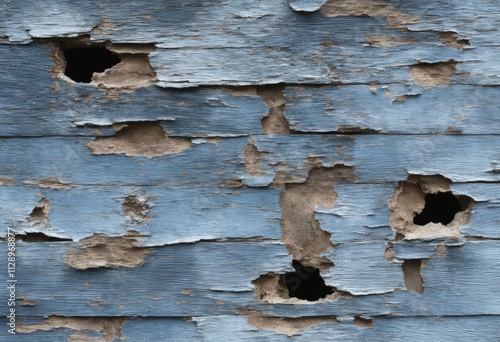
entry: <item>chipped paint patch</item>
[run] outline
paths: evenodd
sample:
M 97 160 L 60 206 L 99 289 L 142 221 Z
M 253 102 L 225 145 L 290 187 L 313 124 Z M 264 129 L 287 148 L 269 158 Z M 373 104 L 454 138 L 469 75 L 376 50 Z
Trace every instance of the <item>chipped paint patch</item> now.
M 51 226 L 50 220 L 49 220 L 48 216 L 47 216 L 51 209 L 52 208 L 50 203 L 47 198 L 42 198 L 40 204 L 35 207 L 30 215 L 29 214 L 28 220 L 32 226 L 43 226 L 47 227 Z
M 402 37 L 393 35 L 366 35 L 366 43 L 374 47 L 386 47 L 404 45 L 412 44 L 416 44 L 417 42 L 415 39 Z
M 143 194 L 137 194 L 135 195 L 130 195 L 125 198 L 122 204 L 123 211 L 125 215 L 129 217 L 130 223 L 134 223 L 141 224 L 147 223 L 152 219 L 147 215 L 152 206 L 147 202 L 152 198 Z
M 156 73 L 151 66 L 149 59 L 149 54 L 157 49 L 154 44 L 127 44 L 97 43 L 86 37 L 77 38 L 59 39 L 54 41 L 53 45 L 52 58 L 54 65 L 52 72 L 54 79 L 61 79 L 69 83 L 82 82 L 94 85 L 112 95 L 116 93 L 125 92 L 130 92 L 131 90 L 156 84 L 158 80 Z M 90 74 L 90 79 L 85 81 L 72 79 L 68 68 L 71 68 L 74 63 L 79 64 L 83 60 L 89 64 L 86 68 L 90 69 L 101 61 L 92 61 L 92 55 L 86 57 L 84 54 L 92 49 L 99 49 L 104 53 L 116 56 L 116 63 L 107 67 L 103 70 L 99 69 Z M 70 57 L 78 59 L 74 62 L 66 58 Z M 69 50 L 72 55 L 67 55 Z
M 96 73 L 93 78 L 92 83 L 99 87 L 115 89 L 133 89 L 150 86 L 156 84 L 158 80 L 156 73 L 151 66 L 149 59 L 149 53 L 156 51 L 155 45 L 149 44 L 107 44 L 107 49 L 117 54 L 121 61 L 117 65 L 110 68 L 101 73 Z
M 458 62 L 451 60 L 446 62 L 430 63 L 424 63 L 424 62 L 409 66 L 409 74 L 418 84 L 427 88 L 441 86 L 445 86 L 449 84 L 451 80 L 452 75 L 455 73 Z
M 194 296 L 193 290 L 187 289 L 183 289 L 182 291 L 181 289 L 181 294 L 189 296 Z
M 439 35 L 439 39 L 443 44 L 445 46 L 451 47 L 459 49 L 464 49 L 465 47 L 470 45 L 470 44 L 469 40 L 465 39 L 458 39 L 457 33 L 453 32 L 439 32 L 438 35 Z
M 322 14 L 328 17 L 347 16 L 356 16 L 361 17 L 366 16 L 376 18 L 381 18 L 387 20 L 389 28 L 393 28 L 403 30 L 407 30 L 407 25 L 419 22 L 419 17 L 417 16 L 404 14 L 388 3 L 380 0 L 361 0 L 357 1 L 345 0 L 329 0 L 321 9 Z
M 331 234 L 322 230 L 319 223 L 316 219 L 314 210 L 316 206 L 332 208 L 336 204 L 337 194 L 332 185 L 337 181 L 353 178 L 353 171 L 351 167 L 347 167 L 343 165 L 336 165 L 335 167 L 329 168 L 312 168 L 306 181 L 301 184 L 287 184 L 285 192 L 281 193 L 280 200 L 280 206 L 282 213 L 281 223 L 283 234 L 283 242 L 291 255 L 295 259 L 306 263 L 310 266 L 319 268 L 323 271 L 328 263 L 321 255 L 333 246 L 330 238 Z
M 239 308 L 237 313 L 247 317 L 249 324 L 258 329 L 273 331 L 277 334 L 292 336 L 303 330 L 325 323 L 339 323 L 336 317 L 332 316 L 303 317 L 297 318 L 269 317 L 263 315 L 260 311 L 254 310 L 250 310 L 243 308 Z
M 187 138 L 175 137 L 168 137 L 159 122 L 133 122 L 125 124 L 127 125 L 119 129 L 113 137 L 97 137 L 87 145 L 93 153 L 97 155 L 106 154 L 124 154 L 128 156 L 144 156 L 149 158 L 171 154 L 176 154 L 188 149 L 192 146 L 191 140 Z
M 55 178 L 44 178 L 46 179 L 38 180 L 27 180 L 24 182 L 25 184 L 36 185 L 43 188 L 48 188 L 58 190 L 69 190 L 78 186 L 77 184 L 67 183 L 62 183 L 59 179 Z
M 255 144 L 254 140 L 250 140 L 245 148 L 244 152 L 245 160 L 245 171 L 252 177 L 257 177 L 265 175 L 260 166 L 260 153 Z
M 407 290 L 419 293 L 420 294 L 424 293 L 424 281 L 421 274 L 421 271 L 424 266 L 424 263 L 422 259 L 408 259 L 403 261 L 402 268 L 405 280 L 405 285 Z
M 257 299 L 262 302 L 267 303 L 290 303 L 290 301 L 296 300 L 297 302 L 301 302 L 300 300 L 291 298 L 289 297 L 287 288 L 282 275 L 276 274 L 271 272 L 260 276 L 252 282 L 255 288 Z
M 9 179 L 10 178 L 0 177 L 0 186 L 8 185 L 12 185 L 14 183 L 13 180 Z
M 24 306 L 36 306 L 37 302 L 35 299 L 29 298 L 27 297 L 23 294 L 19 294 L 19 305 Z
M 356 316 L 354 319 L 354 325 L 355 325 L 361 328 L 372 328 L 374 327 L 374 323 L 373 319 L 369 318 L 365 318 L 360 316 Z
M 145 264 L 145 257 L 152 252 L 152 248 L 140 247 L 137 246 L 139 241 L 143 236 L 139 235 L 135 232 L 130 231 L 126 235 L 117 237 L 112 237 L 102 234 L 97 234 L 79 241 L 80 248 L 69 247 L 65 259 L 66 264 L 71 267 L 78 270 L 83 270 L 95 268 L 102 268 L 136 267 Z
M 263 117 L 261 121 L 264 134 L 290 134 L 291 132 L 288 121 L 284 115 L 285 107 L 285 99 L 283 92 L 285 86 L 281 85 L 274 85 L 270 86 L 261 86 L 257 87 L 257 94 L 260 95 L 265 104 L 270 108 L 267 116 Z
M 227 87 L 221 87 L 220 89 L 224 92 L 230 95 L 235 96 L 257 96 L 257 90 L 255 86 L 229 86 Z
M 73 338 L 82 337 L 84 334 L 76 332 L 89 331 L 100 333 L 102 336 L 97 340 L 89 340 L 94 341 L 110 342 L 122 337 L 121 332 L 124 325 L 127 321 L 127 318 L 123 317 L 72 317 L 50 316 L 42 323 L 27 325 L 18 324 L 16 328 L 16 332 L 22 334 L 32 333 L 38 331 L 51 331 L 51 330 L 64 328 L 66 329 L 75 330 L 75 334 L 73 334 Z M 82 339 L 80 341 L 86 341 L 88 340 Z M 77 341 L 75 338 L 73 341 Z

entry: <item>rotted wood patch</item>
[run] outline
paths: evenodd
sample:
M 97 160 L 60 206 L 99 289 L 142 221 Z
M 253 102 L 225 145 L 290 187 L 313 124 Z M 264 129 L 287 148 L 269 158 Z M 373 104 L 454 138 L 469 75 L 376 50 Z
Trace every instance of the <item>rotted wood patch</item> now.
M 14 341 L 127 341 L 340 340 L 345 341 L 420 340 L 458 341 L 468 337 L 490 341 L 499 340 L 500 306 L 498 296 L 500 172 L 498 26 L 498 4 L 493 0 L 447 0 L 439 4 L 410 0 L 403 2 L 380 0 L 320 0 L 204 2 L 197 0 L 144 3 L 128 1 L 91 6 L 75 2 L 50 0 L 19 5 L 11 1 L 0 6 L 5 20 L 0 20 L 0 99 L 0 223 L 16 231 L 16 335 L 6 335 Z M 12 244 L 5 229 L 0 234 L 0 246 Z M 0 300 L 0 312 L 11 312 L 6 300 Z M 9 288 L 2 286 L 0 298 L 9 298 Z M 7 328 L 8 317 L 0 319 Z

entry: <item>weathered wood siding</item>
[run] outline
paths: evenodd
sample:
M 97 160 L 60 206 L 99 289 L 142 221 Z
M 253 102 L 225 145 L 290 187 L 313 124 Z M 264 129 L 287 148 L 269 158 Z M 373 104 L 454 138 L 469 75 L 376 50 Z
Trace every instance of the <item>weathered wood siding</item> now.
M 9 333 L 8 281 L 0 286 L 1 341 L 386 341 L 500 341 L 500 39 L 500 5 L 497 0 L 411 0 L 121 1 L 50 1 L 0 2 L 0 194 L 1 250 L 8 250 L 8 228 L 16 230 L 16 335 Z M 102 46 L 120 56 L 121 63 L 93 77 L 91 84 L 74 82 L 65 75 L 65 47 Z M 292 270 L 292 259 L 317 268 L 334 293 L 316 302 L 289 297 L 281 277 Z M 463 209 L 450 224 L 415 225 L 412 218 L 424 208 L 426 194 L 448 191 L 461 198 Z M 8 280 L 6 258 L 1 279 Z

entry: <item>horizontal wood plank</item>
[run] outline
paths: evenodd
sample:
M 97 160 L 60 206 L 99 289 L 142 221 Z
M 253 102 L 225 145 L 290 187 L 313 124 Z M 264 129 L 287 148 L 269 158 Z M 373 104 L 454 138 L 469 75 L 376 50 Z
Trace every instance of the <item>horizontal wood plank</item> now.
M 448 0 L 444 5 L 422 8 L 421 2 L 414 0 L 402 4 L 395 2 L 382 6 L 383 11 L 361 16 L 355 9 L 351 12 L 330 13 L 325 9 L 308 14 L 295 11 L 288 4 L 276 0 L 257 5 L 244 0 L 229 4 L 216 2 L 208 3 L 195 0 L 187 3 L 175 1 L 164 4 L 149 3 L 145 6 L 126 1 L 118 11 L 112 4 L 98 6 L 68 2 L 48 2 L 45 6 L 34 5 L 28 10 L 11 3 L 4 6 L 9 18 L 0 28 L 10 43 L 26 43 L 35 38 L 72 37 L 90 33 L 92 38 L 99 41 L 109 40 L 125 43 L 155 43 L 160 48 L 151 55 L 151 62 L 158 75 L 159 85 L 165 87 L 188 87 L 204 85 L 237 85 L 291 83 L 311 84 L 350 83 L 393 83 L 414 82 L 407 67 L 422 62 L 433 63 L 453 60 L 459 62 L 456 75 L 452 77 L 452 82 L 458 84 L 498 85 L 497 44 L 489 44 L 498 32 L 495 17 L 498 10 L 493 0 L 476 0 L 467 7 L 457 0 Z M 470 40 L 467 50 L 446 45 L 439 38 L 439 32 L 458 32 L 460 37 Z M 387 42 L 402 40 L 407 42 L 396 46 L 379 46 L 372 44 L 367 36 L 390 37 Z M 358 12 L 368 6 L 360 2 Z M 35 15 L 41 20 L 34 21 L 27 19 Z M 347 16 L 352 13 L 358 16 Z
M 252 281 L 269 272 L 282 273 L 291 269 L 291 257 L 281 243 L 261 242 L 241 242 L 180 244 L 156 248 L 146 257 L 145 265 L 131 268 L 74 270 L 63 261 L 72 243 L 17 243 L 18 260 L 17 269 L 18 291 L 23 297 L 34 301 L 35 306 L 20 306 L 18 314 L 22 316 L 43 316 L 57 314 L 68 316 L 134 316 L 166 316 L 171 317 L 222 314 L 233 314 L 238 307 L 260 310 L 269 315 L 285 317 L 367 315 L 415 316 L 434 315 L 453 316 L 482 315 L 499 315 L 500 303 L 495 295 L 500 270 L 498 266 L 498 241 L 475 241 L 456 247 L 448 247 L 447 254 L 432 257 L 422 271 L 425 290 L 423 294 L 405 291 L 401 261 L 384 261 L 384 245 L 380 243 L 353 243 L 334 247 L 327 255 L 337 265 L 324 274 L 326 283 L 339 286 L 339 290 L 349 290 L 364 295 L 330 301 L 293 305 L 294 310 L 290 310 L 290 304 L 265 304 L 257 302 Z M 380 269 L 388 271 L 391 276 L 385 279 Z M 6 296 L 6 287 L 0 293 Z M 383 294 L 377 287 L 386 289 Z M 393 289 L 389 292 L 388 282 Z
M 408 174 L 427 175 L 441 174 L 455 182 L 494 182 L 500 179 L 498 171 L 500 136 L 400 136 L 366 135 L 339 136 L 335 135 L 274 136 L 254 136 L 247 138 L 226 139 L 214 144 L 201 140 L 181 153 L 149 158 L 139 156 L 129 157 L 122 154 L 93 155 L 87 146 L 91 138 L 13 138 L 0 141 L 0 158 L 5 161 L 0 166 L 0 177 L 8 178 L 16 184 L 20 184 L 27 180 L 40 180 L 48 178 L 58 178 L 60 182 L 81 185 L 162 185 L 170 187 L 217 185 L 230 180 L 241 180 L 246 186 L 269 186 L 279 171 L 295 177 L 294 182 L 306 181 L 308 170 L 318 163 L 326 167 L 342 164 L 355 167 L 355 182 L 364 183 L 393 182 L 397 180 L 406 180 Z M 259 172 L 249 174 L 245 168 L 244 150 L 251 139 L 259 152 L 256 158 Z
M 289 341 L 290 339 L 283 330 L 288 328 L 290 332 L 296 331 L 292 339 L 300 341 L 308 341 L 312 338 L 320 338 L 325 341 L 350 340 L 385 340 L 426 341 L 437 338 L 441 341 L 452 342 L 465 337 L 470 341 L 494 341 L 500 337 L 497 327 L 500 320 L 500 316 L 438 317 L 414 317 L 402 318 L 372 317 L 373 327 L 356 326 L 353 322 L 355 317 L 345 317 L 339 322 L 322 322 L 309 326 L 306 322 L 303 329 L 294 328 L 293 324 L 301 325 L 302 321 L 284 322 L 282 329 L 270 319 L 268 325 L 253 326 L 245 316 L 225 315 L 222 316 L 209 316 L 193 317 L 192 320 L 161 318 L 130 318 L 122 325 L 120 340 L 127 341 L 148 341 L 152 340 L 187 341 L 239 340 L 243 341 L 256 339 L 268 341 Z M 74 328 L 55 328 L 46 331 L 40 330 L 27 334 L 23 333 L 11 336 L 11 341 L 33 341 L 40 342 L 59 341 L 64 342 L 72 335 L 79 334 L 91 337 L 98 337 L 107 336 L 106 333 L 81 330 Z M 273 328 L 281 331 L 281 334 L 276 334 Z M 26 322 L 27 327 L 36 322 Z

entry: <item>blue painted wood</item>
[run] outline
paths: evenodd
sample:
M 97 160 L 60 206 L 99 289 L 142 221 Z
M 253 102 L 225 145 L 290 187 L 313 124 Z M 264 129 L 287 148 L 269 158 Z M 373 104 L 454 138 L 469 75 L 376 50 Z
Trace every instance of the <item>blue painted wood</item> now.
M 268 109 L 259 96 L 232 96 L 219 89 L 206 88 L 179 91 L 174 89 L 164 90 L 157 87 L 140 88 L 132 92 L 111 97 L 91 84 L 69 84 L 62 80 L 54 81 L 49 70 L 52 66 L 50 44 L 35 43 L 27 45 L 0 45 L 0 62 L 5 68 L 5 73 L 0 83 L 0 95 L 3 99 L 0 105 L 0 136 L 31 136 L 76 135 L 96 136 L 96 132 L 82 127 L 87 124 L 102 130 L 102 135 L 113 135 L 113 130 L 109 126 L 114 123 L 144 121 L 160 121 L 168 134 L 176 136 L 234 136 L 262 133 L 261 117 L 267 115 Z M 59 90 L 53 90 L 55 81 Z
M 392 85 L 378 85 L 371 88 L 366 85 L 316 87 L 285 87 L 286 105 L 285 116 L 289 120 L 291 128 L 300 132 L 330 132 L 341 131 L 349 128 L 368 129 L 383 133 L 427 134 L 436 133 L 497 134 L 500 123 L 497 113 L 498 103 L 497 99 L 500 93 L 500 87 L 483 87 L 461 86 L 437 87 L 425 90 L 416 86 Z
M 336 205 L 331 208 L 325 208 L 317 207 L 315 216 L 323 230 L 332 233 L 331 241 L 335 243 L 349 243 L 354 242 L 395 240 L 395 232 L 390 228 L 388 220 L 390 212 L 388 205 L 397 184 L 335 184 L 334 188 L 338 195 Z M 500 188 L 497 183 L 456 183 L 451 185 L 452 192 L 456 195 L 465 195 L 471 197 L 475 202 L 469 222 L 460 229 L 465 236 L 489 238 L 498 238 L 498 201 Z M 431 245 L 427 241 L 425 245 Z
M 276 0 L 257 5 L 246 0 L 221 5 L 217 2 L 207 3 L 196 0 L 188 3 L 173 1 L 166 4 L 149 4 L 144 6 L 126 2 L 119 10 L 110 4 L 78 4 L 71 2 L 50 2 L 43 6 L 35 5 L 28 10 L 10 2 L 5 8 L 10 17 L 3 25 L 6 37 L 12 42 L 29 42 L 34 38 L 71 37 L 90 32 L 93 39 L 127 43 L 142 42 L 156 43 L 159 49 L 151 55 L 152 64 L 157 72 L 160 87 L 186 87 L 204 85 L 236 85 L 282 83 L 328 84 L 333 82 L 350 83 L 373 82 L 390 83 L 413 82 L 408 73 L 408 66 L 421 62 L 443 62 L 454 60 L 460 62 L 457 69 L 461 77 L 453 76 L 453 84 L 498 84 L 497 45 L 474 49 L 476 36 L 494 37 L 497 32 L 494 13 L 498 13 L 494 0 L 477 0 L 469 7 L 464 7 L 459 1 L 449 0 L 437 8 L 422 10 L 418 0 L 405 3 L 391 2 L 393 15 L 402 13 L 419 17 L 414 27 L 408 23 L 407 28 L 416 32 L 406 32 L 404 36 L 412 39 L 422 34 L 432 35 L 433 39 L 417 39 L 418 44 L 390 47 L 374 48 L 367 43 L 367 35 L 404 35 L 399 30 L 387 28 L 387 17 L 326 17 L 323 10 L 307 15 L 292 10 L 288 4 Z M 463 50 L 443 45 L 435 32 L 458 32 L 471 41 L 471 48 Z M 25 19 L 36 14 L 41 19 L 35 22 Z M 364 10 L 362 2 L 358 10 Z M 305 41 L 301 38 L 305 35 L 309 38 Z
M 268 186 L 285 164 L 289 169 L 288 173 L 303 180 L 307 179 L 309 164 L 307 157 L 318 157 L 324 166 L 329 167 L 339 164 L 355 166 L 356 182 L 391 182 L 395 180 L 406 180 L 407 174 L 428 175 L 440 174 L 456 182 L 470 182 L 499 181 L 500 174 L 493 171 L 500 155 L 500 138 L 496 136 L 410 136 L 361 135 L 347 136 L 323 135 L 298 135 L 292 137 L 276 135 L 272 136 L 252 136 L 260 153 L 260 165 L 263 176 L 248 175 L 244 168 L 244 150 L 250 138 L 226 139 L 217 144 L 205 143 L 198 144 L 183 152 L 149 159 L 145 157 L 128 157 L 124 155 L 92 155 L 86 145 L 92 140 L 88 138 L 54 138 L 32 139 L 13 138 L 0 141 L 0 158 L 8 162 L 0 164 L 0 177 L 6 177 L 18 184 L 30 179 L 38 180 L 55 177 L 64 183 L 72 183 L 80 185 L 133 185 L 198 186 L 208 184 L 219 184 L 228 180 L 239 179 L 249 186 Z M 464 160 L 463 155 L 471 156 Z
M 324 341 L 416 341 L 422 342 L 434 339 L 441 341 L 452 342 L 462 338 L 467 338 L 471 341 L 493 341 L 499 339 L 500 335 L 496 326 L 500 320 L 497 316 L 491 317 L 427 317 L 395 318 L 377 317 L 373 319 L 374 328 L 364 328 L 355 326 L 351 321 L 347 321 L 336 323 L 326 322 L 308 329 L 300 330 L 293 336 L 293 340 L 302 341 L 309 341 L 313 339 L 320 339 Z M 263 341 L 290 341 L 290 337 L 283 335 L 276 335 L 274 331 L 268 330 L 258 330 L 247 322 L 244 317 L 225 316 L 221 317 L 207 317 L 195 318 L 198 327 L 201 332 L 202 340 L 207 341 L 219 340 L 228 341 L 234 340 L 249 341 L 253 338 Z
M 393 240 L 395 236 L 395 232 L 391 229 L 388 222 L 389 214 L 389 209 L 387 205 L 390 201 L 393 192 L 397 184 L 335 184 L 334 188 L 338 196 L 336 204 L 331 208 L 315 207 L 315 217 L 319 222 L 322 229 L 332 234 L 331 239 L 333 243 L 345 243 L 367 241 L 382 241 Z
M 114 2 L 51 0 L 43 2 L 0 2 L 0 62 L 4 71 L 0 86 L 0 138 L 0 183 L 0 208 L 0 223 L 24 233 L 35 232 L 75 240 L 55 243 L 18 243 L 18 294 L 35 306 L 18 304 L 20 322 L 31 326 L 52 315 L 83 317 L 129 318 L 120 329 L 122 336 L 103 336 L 100 331 L 62 327 L 15 336 L 21 341 L 62 341 L 92 339 L 143 341 L 156 340 L 290 340 L 249 321 L 237 308 L 254 309 L 278 318 L 337 317 L 338 323 L 328 322 L 297 332 L 294 340 L 324 340 L 497 341 L 500 305 L 498 298 L 499 260 L 498 222 L 500 146 L 497 115 L 499 74 L 498 3 L 492 0 L 422 2 L 418 0 L 398 1 L 324 1 L 216 1 L 122 2 L 118 7 Z M 331 233 L 334 246 L 324 254 L 336 265 L 323 273 L 327 284 L 352 293 L 354 297 L 303 304 L 268 304 L 257 301 L 252 281 L 268 272 L 283 273 L 291 270 L 291 256 L 280 241 L 280 190 L 272 183 L 278 173 L 292 182 L 303 182 L 318 161 L 328 168 L 340 164 L 353 166 L 353 177 L 333 186 L 339 197 L 334 208 L 315 207 L 315 217 L 323 230 Z M 55 37 L 76 37 L 86 34 L 95 42 L 155 44 L 150 60 L 158 76 L 158 85 L 112 95 L 92 85 L 71 84 L 52 75 L 51 43 Z M 465 238 L 457 241 L 398 241 L 388 223 L 388 203 L 396 185 L 410 174 L 427 175 L 440 174 L 452 180 L 453 193 L 468 195 L 476 201 L 469 224 L 461 228 Z M 168 135 L 192 138 L 193 146 L 181 153 L 152 158 L 117 155 L 92 155 L 87 145 L 95 135 L 114 135 L 113 122 L 159 121 Z M 63 261 L 70 248 L 82 247 L 76 241 L 100 233 L 118 237 L 133 229 L 143 236 L 138 245 L 152 248 L 142 267 L 76 271 Z M 284 83 L 285 115 L 291 129 L 302 135 L 264 136 L 261 119 L 270 109 L 252 88 L 244 97 L 206 86 L 262 85 Z M 439 87 L 428 87 L 410 74 L 410 66 L 420 63 L 452 63 L 456 69 Z M 425 292 L 421 294 L 407 291 L 401 265 L 405 259 L 428 259 L 422 271 Z M 148 223 L 132 223 L 121 207 L 126 196 L 149 196 Z M 50 202 L 49 226 L 29 224 L 27 218 L 43 197 Z M 57 190 L 27 184 L 53 177 L 77 187 Z M 353 324 L 353 316 L 372 317 L 375 327 L 363 328 Z M 252 139 L 259 154 L 245 161 L 245 148 Z M 388 262 L 383 253 L 393 244 L 394 259 Z M 0 312 L 6 312 L 6 302 L 0 300 Z M 2 287 L 0 298 L 7 298 L 7 288 Z M 386 134 L 345 134 L 360 131 Z M 205 239 L 226 241 L 188 243 Z M 216 141 L 204 137 L 225 137 Z
M 265 176 L 257 177 L 251 177 L 245 176 L 244 183 L 251 185 L 268 185 L 270 180 L 274 178 L 276 168 L 271 166 L 281 163 L 288 165 L 290 169 L 289 173 L 295 176 L 306 178 L 308 163 L 304 160 L 309 157 L 316 157 L 325 167 L 330 167 L 336 164 L 342 164 L 355 167 L 355 172 L 358 182 L 390 182 L 396 180 L 406 179 L 408 174 L 430 175 L 441 174 L 455 182 L 482 181 L 498 181 L 497 173 L 491 172 L 499 155 L 495 135 L 484 139 L 493 141 L 489 143 L 483 143 L 483 138 L 476 136 L 410 136 L 360 135 L 339 137 L 330 135 L 299 135 L 292 140 L 285 136 L 259 136 L 254 138 L 256 147 L 261 153 L 261 165 Z M 466 160 L 462 159 L 463 155 L 471 156 Z M 476 158 L 483 158 L 490 159 L 481 161 Z M 480 175 L 478 170 L 485 170 Z M 479 155 L 476 151 L 483 151 Z
M 220 243 L 177 244 L 156 249 L 147 257 L 144 266 L 135 268 L 74 270 L 65 264 L 64 259 L 70 245 L 75 245 L 61 242 L 53 243 L 29 243 L 17 242 L 17 269 L 18 293 L 22 293 L 24 297 L 36 300 L 36 306 L 18 306 L 18 316 L 34 316 L 42 317 L 58 313 L 67 316 L 168 316 L 173 317 L 225 313 L 233 313 L 236 308 L 255 301 L 252 282 L 265 270 L 291 269 L 291 258 L 281 243 L 252 243 L 246 242 Z M 5 298 L 7 286 L 0 290 L 0 295 Z M 194 295 L 182 294 L 181 290 L 191 290 Z M 0 306 L 0 310 L 5 311 L 7 305 L 5 300 Z M 54 286 L 58 287 L 58 291 L 50 291 Z
M 0 60 L 7 69 L 1 81 L 0 94 L 4 99 L 0 105 L 0 136 L 95 135 L 93 131 L 79 127 L 84 125 L 107 126 L 119 122 L 160 120 L 168 133 L 177 136 L 231 136 L 257 134 L 261 132 L 261 117 L 267 115 L 267 108 L 258 96 L 232 96 L 216 89 L 162 90 L 156 87 L 140 88 L 131 93 L 115 97 L 108 96 L 90 84 L 69 84 L 61 80 L 57 81 L 59 91 L 52 91 L 53 83 L 49 70 L 53 64 L 50 59 L 51 49 L 50 44 L 35 43 L 24 46 L 16 45 L 0 45 Z M 408 86 L 396 84 L 381 84 L 372 89 L 365 85 L 314 87 L 285 87 L 286 107 L 285 115 L 290 122 L 291 128 L 301 132 L 332 132 L 350 127 L 376 130 L 381 132 L 411 134 L 438 133 L 495 134 L 499 125 L 496 113 L 498 88 L 494 87 L 451 86 L 433 88 L 426 90 L 419 86 Z M 110 135 L 113 131 L 103 126 L 102 134 Z M 399 102 L 404 96 L 408 96 L 404 102 Z
M 280 190 L 244 189 L 239 190 L 214 187 L 199 187 L 167 188 L 158 186 L 150 187 L 79 187 L 69 190 L 42 189 L 35 186 L 10 186 L 1 188 L 0 194 L 1 202 L 0 216 L 4 226 L 10 226 L 16 230 L 18 234 L 41 232 L 49 236 L 70 239 L 77 241 L 95 234 L 105 234 L 109 236 L 122 236 L 128 231 L 136 231 L 145 237 L 139 243 L 143 246 L 161 246 L 167 244 L 181 243 L 215 239 L 260 237 L 267 239 L 281 239 L 279 199 Z M 143 213 L 148 217 L 135 220 L 124 211 L 123 204 L 128 195 L 147 199 Z M 27 218 L 35 207 L 40 204 L 41 197 L 47 199 L 52 207 L 47 215 L 51 226 L 31 224 Z M 0 236 L 6 236 L 7 232 L 2 230 Z
M 467 317 L 422 317 L 400 318 L 373 317 L 374 327 L 368 328 L 355 326 L 352 322 L 352 318 L 347 317 L 342 321 L 337 323 L 325 322 L 317 326 L 307 327 L 296 332 L 292 339 L 300 341 L 308 341 L 312 338 L 320 338 L 326 341 L 335 341 L 339 339 L 347 341 L 372 340 L 384 340 L 427 341 L 438 337 L 440 341 L 452 342 L 465 337 L 472 341 L 494 341 L 500 337 L 497 327 L 500 319 L 498 316 L 471 316 Z M 278 335 L 270 329 L 258 329 L 249 323 L 246 317 L 229 315 L 225 316 L 215 316 L 193 317 L 193 321 L 185 321 L 180 319 L 158 318 L 131 318 L 124 325 L 121 331 L 122 336 L 114 341 L 149 341 L 153 340 L 184 341 L 209 341 L 218 340 L 222 341 L 258 339 L 262 341 L 289 341 L 290 337 L 282 334 Z M 39 342 L 60 341 L 66 341 L 70 335 L 79 332 L 74 329 L 55 329 L 47 331 L 37 331 L 30 334 L 19 334 L 10 337 L 10 341 L 35 341 Z M 98 337 L 103 335 L 86 331 L 85 335 Z
M 256 301 L 252 283 L 262 272 L 284 272 L 291 269 L 291 259 L 283 245 L 276 243 L 239 242 L 182 244 L 155 248 L 143 266 L 131 268 L 101 269 L 77 271 L 70 268 L 63 262 L 69 243 L 18 243 L 18 290 L 24 297 L 36 300 L 36 306 L 19 306 L 18 316 L 43 316 L 55 314 L 70 316 L 160 316 L 172 317 L 234 314 L 237 307 L 255 308 L 269 315 L 284 317 L 319 316 L 389 315 L 406 317 L 421 316 L 442 316 L 499 315 L 500 302 L 495 295 L 500 271 L 498 267 L 498 241 L 466 242 L 462 247 L 448 247 L 448 253 L 431 259 L 422 272 L 425 290 L 423 294 L 405 291 L 402 271 L 398 261 L 392 262 L 383 260 L 384 247 L 382 243 L 357 243 L 333 248 L 328 255 L 337 265 L 324 274 L 328 283 L 337 283 L 356 292 L 370 294 L 317 303 L 297 304 L 290 311 L 290 304 L 263 304 Z M 393 282 L 394 290 L 383 294 L 377 288 L 379 280 L 382 284 Z M 389 271 L 387 280 L 383 280 L 384 274 L 381 270 Z M 1 309 L 5 311 L 6 303 L 0 303 Z M 58 284 L 58 292 L 51 285 Z M 376 257 L 372 262 L 367 256 Z M 6 295 L 6 287 L 0 294 Z
M 242 238 L 261 237 L 267 239 L 282 239 L 280 223 L 281 215 L 279 206 L 281 190 L 270 188 L 248 188 L 232 189 L 213 187 L 182 187 L 169 189 L 159 186 L 114 187 L 110 186 L 86 186 L 65 190 L 42 188 L 33 185 L 15 186 L 2 186 L 0 193 L 2 201 L 0 212 L 3 226 L 12 226 L 20 234 L 40 232 L 50 236 L 77 241 L 97 233 L 120 237 L 128 231 L 133 230 L 144 236 L 140 241 L 141 246 L 159 246 L 176 243 L 229 238 Z M 331 208 L 315 207 L 316 217 L 322 229 L 332 234 L 331 240 L 335 244 L 369 241 L 381 241 L 394 240 L 395 233 L 388 224 L 389 210 L 387 205 L 397 184 L 335 184 L 334 188 L 338 195 L 337 204 Z M 499 186 L 494 183 L 453 184 L 452 190 L 458 195 L 467 195 L 476 202 L 469 223 L 461 228 L 465 236 L 488 238 L 498 238 L 497 219 Z M 149 208 L 143 211 L 150 222 L 134 221 L 124 212 L 123 203 L 127 196 L 149 198 L 146 203 Z M 51 221 L 49 226 L 31 224 L 27 218 L 35 207 L 39 205 L 42 198 L 47 199 L 52 207 L 46 217 Z M 1 232 L 2 237 L 6 237 L 6 232 Z M 435 244 L 432 251 L 435 255 Z
M 405 288 L 403 276 L 400 263 L 394 262 L 388 262 L 384 257 L 384 252 L 387 247 L 387 241 L 366 241 L 368 242 L 345 244 L 339 244 L 325 253 L 326 257 L 330 260 L 334 262 L 335 266 L 326 271 L 324 276 L 325 282 L 341 291 L 346 291 L 354 295 L 358 295 L 381 294 Z

